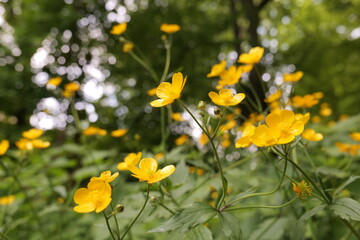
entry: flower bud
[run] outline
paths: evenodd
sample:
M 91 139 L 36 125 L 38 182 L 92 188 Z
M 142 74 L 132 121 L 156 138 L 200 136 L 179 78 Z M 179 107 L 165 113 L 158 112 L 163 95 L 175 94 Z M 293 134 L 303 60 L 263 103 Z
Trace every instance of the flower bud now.
M 200 101 L 198 104 L 198 109 L 202 111 L 204 111 L 206 106 L 205 102 L 204 101 Z
M 221 116 L 221 110 L 219 108 L 215 108 L 214 111 L 214 115 L 217 116 Z
M 151 202 L 149 203 L 156 204 L 157 203 L 159 199 L 158 196 L 154 195 L 156 196 L 151 196 L 149 200 Z
M 120 213 L 124 211 L 124 205 L 120 204 L 117 204 L 114 210 L 115 215 L 116 213 Z

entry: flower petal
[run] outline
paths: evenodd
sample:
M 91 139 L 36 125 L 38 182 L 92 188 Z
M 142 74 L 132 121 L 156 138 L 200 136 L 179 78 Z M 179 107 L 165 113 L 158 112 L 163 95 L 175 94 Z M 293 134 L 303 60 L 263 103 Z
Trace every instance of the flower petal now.
M 155 159 L 151 158 L 145 158 L 141 160 L 139 165 L 140 169 L 140 170 L 144 171 L 149 172 L 149 171 L 155 173 L 158 167 L 158 163 Z

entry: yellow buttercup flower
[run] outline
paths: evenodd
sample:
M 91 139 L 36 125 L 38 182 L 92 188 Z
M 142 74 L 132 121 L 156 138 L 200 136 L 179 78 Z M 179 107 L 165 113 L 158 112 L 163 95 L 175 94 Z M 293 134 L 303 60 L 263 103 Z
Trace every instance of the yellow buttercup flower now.
M 112 130 L 111 135 L 112 137 L 116 137 L 118 138 L 124 136 L 128 131 L 128 129 L 118 129 L 113 131 Z
M 95 180 L 89 182 L 86 188 L 81 188 L 76 191 L 74 197 L 74 202 L 79 205 L 74 207 L 74 211 L 80 213 L 86 213 L 94 211 L 98 213 L 102 211 L 109 205 L 112 200 L 111 195 L 111 186 L 109 189 L 109 184 L 101 180 Z
M 199 143 L 202 145 L 206 145 L 207 144 L 209 140 L 206 134 L 204 133 L 203 132 L 199 139 Z
M 89 136 L 98 135 L 103 136 L 107 134 L 107 131 L 103 129 L 97 127 L 91 126 L 87 128 L 82 131 L 83 134 L 87 136 Z
M 89 180 L 91 181 L 89 182 L 96 181 L 100 180 L 106 183 L 109 183 L 115 180 L 119 174 L 118 172 L 117 172 L 113 174 L 110 173 L 112 172 L 108 170 L 103 172 L 102 172 L 99 177 L 93 177 Z
M 284 83 L 285 82 L 297 82 L 303 77 L 304 73 L 301 71 L 299 71 L 291 74 L 285 73 L 283 76 Z
M 212 101 L 216 104 L 220 106 L 233 106 L 238 104 L 245 98 L 245 94 L 243 93 L 241 93 L 233 95 L 232 91 L 229 89 L 221 89 L 219 93 L 219 94 L 215 92 L 212 91 L 208 94 Z
M 313 116 L 312 118 L 312 122 L 315 123 L 320 123 L 322 120 L 323 119 L 319 116 Z
M 352 132 L 354 133 L 350 133 L 350 137 L 355 141 L 360 141 L 360 132 Z
M 280 130 L 277 128 L 270 128 L 264 124 L 260 125 L 254 129 L 254 133 L 251 139 L 253 144 L 260 147 L 265 147 L 272 146 L 278 144 L 278 140 L 281 134 Z
M 312 195 L 312 190 L 308 183 L 306 183 L 303 179 L 301 182 L 296 184 L 297 183 L 292 182 L 293 188 L 293 190 L 299 198 L 303 199 L 303 200 L 307 198 L 307 197 Z
M 0 143 L 0 156 L 5 154 L 7 151 L 10 145 L 8 140 L 2 140 Z
M 268 103 L 271 103 L 276 101 L 280 99 L 282 95 L 282 91 L 281 90 L 277 90 L 276 92 L 268 96 L 264 101 Z
M 225 124 L 220 127 L 221 131 L 227 131 L 234 128 L 236 126 L 237 122 L 235 120 L 231 120 L 229 121 Z
M 335 144 L 338 148 L 339 152 L 343 152 L 348 153 L 351 155 L 357 155 L 358 153 L 359 148 L 360 150 L 360 144 L 351 144 L 345 143 L 335 142 Z
M 221 62 L 212 66 L 210 73 L 207 74 L 207 76 L 208 78 L 213 77 L 220 76 L 220 75 L 225 69 L 226 65 L 226 61 L 224 60 L 221 61 Z
M 332 113 L 332 109 L 330 108 L 328 103 L 323 103 L 320 105 L 320 109 L 319 114 L 324 117 L 327 117 L 331 115 Z
M 323 139 L 323 135 L 320 133 L 316 133 L 314 129 L 308 128 L 309 129 L 305 129 L 301 135 L 304 138 L 309 141 L 321 141 Z
M 35 139 L 39 137 L 43 134 L 44 131 L 39 129 L 31 128 L 33 129 L 30 129 L 26 131 L 22 132 L 22 136 L 25 138 L 30 139 Z
M 172 75 L 172 83 L 166 82 L 162 82 L 158 87 L 156 90 L 156 94 L 160 99 L 152 101 L 150 104 L 153 107 L 161 107 L 170 104 L 176 99 L 180 98 L 182 90 L 186 82 L 187 78 L 184 79 L 182 73 L 179 72 Z
M 183 135 L 179 137 L 175 140 L 175 143 L 177 146 L 182 145 L 185 143 L 189 140 L 189 137 L 187 135 Z
M 156 94 L 156 89 L 158 88 L 153 88 L 149 90 L 148 89 L 147 94 L 150 96 L 155 96 Z
M 57 86 L 60 85 L 60 84 L 62 81 L 61 77 L 57 77 L 53 78 L 49 79 L 49 80 L 46 85 L 51 86 L 49 85 L 53 86 Z
M 264 53 L 264 48 L 260 47 L 255 47 L 250 49 L 249 53 L 244 53 L 240 55 L 238 61 L 240 63 L 249 64 L 251 65 L 260 62 L 261 59 Z
M 242 134 L 241 138 L 240 138 L 236 141 L 235 146 L 237 148 L 242 148 L 249 147 L 252 143 L 252 138 L 254 134 L 255 128 L 256 127 L 252 125 L 248 125 L 244 130 Z
M 173 120 L 181 122 L 184 121 L 184 118 L 183 118 L 181 113 L 173 113 L 171 116 Z
M 291 99 L 292 103 L 292 106 L 295 107 L 305 108 L 309 108 L 319 103 L 319 98 L 314 94 L 306 94 L 308 95 L 300 96 L 295 96 Z
M 33 148 L 40 149 L 48 148 L 51 144 L 50 142 L 41 140 L 39 139 L 35 139 L 31 141 L 31 143 L 33 147 Z
M 127 27 L 127 23 L 125 22 L 122 23 L 114 26 L 113 26 L 110 32 L 111 34 L 116 35 L 120 35 L 126 31 Z
M 65 91 L 74 92 L 78 91 L 80 88 L 80 84 L 76 82 L 71 82 L 65 85 L 64 86 Z
M 10 195 L 6 196 L 0 197 L 0 205 L 8 205 L 12 204 L 15 200 L 15 196 L 13 195 Z
M 305 113 L 307 114 L 295 114 L 295 120 L 298 120 L 303 122 L 304 124 L 304 125 L 309 121 L 310 117 L 310 113 Z
M 145 158 L 141 160 L 139 164 L 139 168 L 134 166 L 128 166 L 129 170 L 134 174 L 131 175 L 139 179 L 139 181 L 147 181 L 149 184 L 161 181 L 163 179 L 169 176 L 175 171 L 175 167 L 173 165 L 169 165 L 163 168 L 158 170 L 158 163 L 155 159 L 151 158 Z
M 160 26 L 160 30 L 167 33 L 171 34 L 177 32 L 181 30 L 181 27 L 179 25 L 175 24 L 163 24 Z
M 215 88 L 219 89 L 223 88 L 225 86 L 237 84 L 241 77 L 241 76 L 243 73 L 243 69 L 239 67 L 231 66 L 228 70 L 224 70 L 220 75 L 220 79 L 218 82 L 218 86 Z
M 124 53 L 128 53 L 128 52 L 132 51 L 132 50 L 134 47 L 134 43 L 130 42 L 128 42 L 124 44 L 122 50 Z
M 159 161 L 160 160 L 165 157 L 165 154 L 162 152 L 160 152 L 156 154 L 155 153 L 154 158 Z
M 23 138 L 19 139 L 19 140 L 15 142 L 15 145 L 21 150 L 32 150 L 34 148 L 31 140 Z
M 231 145 L 231 141 L 229 139 L 230 137 L 228 133 L 226 133 L 222 135 L 221 138 L 221 146 L 225 148 L 229 147 Z
M 142 153 L 140 152 L 136 153 L 131 153 L 126 156 L 123 162 L 121 162 L 117 165 L 117 169 L 121 170 L 122 171 L 129 170 L 128 167 L 129 166 L 136 166 L 139 162 L 141 159 Z

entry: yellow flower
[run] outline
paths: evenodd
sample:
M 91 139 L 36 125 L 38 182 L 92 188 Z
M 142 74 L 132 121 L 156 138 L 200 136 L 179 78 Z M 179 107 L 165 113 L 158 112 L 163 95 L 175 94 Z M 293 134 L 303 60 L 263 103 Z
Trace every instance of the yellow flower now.
M 303 132 L 304 128 L 304 123 L 295 119 L 295 115 L 292 111 L 288 110 L 283 110 L 280 114 L 274 113 L 270 113 L 266 118 L 266 123 L 269 127 L 270 128 L 279 130 L 281 134 L 279 137 L 277 145 L 278 144 L 285 144 L 290 142 L 294 140 L 295 136 L 299 135 Z
M 229 139 L 230 135 L 229 137 L 229 134 L 225 133 L 227 134 L 223 134 L 221 138 L 221 146 L 225 148 L 229 147 L 231 144 L 230 140 Z
M 175 140 L 175 144 L 178 146 L 183 144 L 189 140 L 189 137 L 187 135 L 183 135 L 179 137 Z
M 74 92 L 78 91 L 80 88 L 80 84 L 76 82 L 71 82 L 65 85 L 64 86 L 65 91 Z
M 228 122 L 220 127 L 221 131 L 227 131 L 235 127 L 237 123 L 235 120 L 232 120 Z
M 295 107 L 305 108 L 309 108 L 317 104 L 318 104 L 319 100 L 317 97 L 312 94 L 306 94 L 308 95 L 300 96 L 295 96 L 291 99 L 292 101 L 292 106 Z
M 128 53 L 128 52 L 132 51 L 133 47 L 134 49 L 134 44 L 132 42 L 128 42 L 124 44 L 122 50 L 124 53 Z
M 245 98 L 245 94 L 243 93 L 241 93 L 234 95 L 230 89 L 221 89 L 218 95 L 218 93 L 212 91 L 208 94 L 212 101 L 216 104 L 222 106 L 233 106 L 238 104 Z
M 235 146 L 237 148 L 242 148 L 249 147 L 252 143 L 252 138 L 254 134 L 255 128 L 256 127 L 252 125 L 248 125 L 244 130 L 242 134 L 241 138 L 240 138 L 236 141 Z
M 15 196 L 13 195 L 10 195 L 6 196 L 0 197 L 0 205 L 8 205 L 12 204 L 15 200 Z
M 161 152 L 160 152 L 156 154 L 155 153 L 154 158 L 157 160 L 161 160 L 164 156 L 165 158 L 165 154 Z
M 250 49 L 249 53 L 244 53 L 240 55 L 238 61 L 239 63 L 250 64 L 252 65 L 253 64 L 260 62 L 261 59 L 264 53 L 264 48 L 260 47 L 255 47 Z
M 25 138 L 30 139 L 35 139 L 39 137 L 43 134 L 44 131 L 39 129 L 31 128 L 33 129 L 30 129 L 26 131 L 22 132 L 22 136 Z
M 89 136 L 98 135 L 103 136 L 107 134 L 107 131 L 103 129 L 98 128 L 98 127 L 91 126 L 87 128 L 82 131 L 83 134 L 87 136 Z
M 153 88 L 149 90 L 148 89 L 147 94 L 150 96 L 155 96 L 156 94 L 156 89 L 158 88 Z
M 47 81 L 47 86 L 51 85 L 52 86 L 58 86 L 62 81 L 61 77 L 57 77 L 49 79 L 48 83 Z
M 291 74 L 285 73 L 283 76 L 284 82 L 297 82 L 303 77 L 304 73 L 301 71 L 299 71 Z
M 32 150 L 33 148 L 33 146 L 32 141 L 24 138 L 23 138 L 19 139 L 19 140 L 15 142 L 16 147 L 22 150 Z
M 160 26 L 160 30 L 162 31 L 170 34 L 180 31 L 181 27 L 179 25 L 175 24 L 163 24 Z
M 147 181 L 150 185 L 150 183 L 154 183 L 160 181 L 165 178 L 172 174 L 175 170 L 175 168 L 173 165 L 169 165 L 163 168 L 158 170 L 158 163 L 155 159 L 151 158 L 145 158 L 141 160 L 139 164 L 139 168 L 134 166 L 128 166 L 129 170 L 134 174 L 131 175 L 139 179 L 139 181 Z
M 281 90 L 277 90 L 276 92 L 268 96 L 264 101 L 268 103 L 271 103 L 276 101 L 280 99 L 282 95 L 282 91 Z
M 351 155 L 357 155 L 358 151 L 360 148 L 360 144 L 349 144 L 345 143 L 335 142 L 335 144 L 338 148 L 339 152 L 343 152 L 348 153 Z
M 305 129 L 303 133 L 300 135 L 304 138 L 309 141 L 321 141 L 323 139 L 323 135 L 320 133 L 316 133 L 314 129 L 307 128 L 309 129 Z
M 320 123 L 322 119 L 320 116 L 313 116 L 312 118 L 312 122 L 315 123 Z
M 50 142 L 41 140 L 39 139 L 35 139 L 31 141 L 31 145 L 32 143 L 33 148 L 39 149 L 48 148 L 51 144 Z
M 161 107 L 170 104 L 176 99 L 180 98 L 180 95 L 184 86 L 186 82 L 187 78 L 184 79 L 182 73 L 179 72 L 172 75 L 172 83 L 164 82 L 161 83 L 156 90 L 156 94 L 160 99 L 152 101 L 150 104 L 153 107 Z
M 74 211 L 80 213 L 85 213 L 94 211 L 98 213 L 104 210 L 110 203 L 112 199 L 111 196 L 111 186 L 109 189 L 109 184 L 101 180 L 95 180 L 89 182 L 86 188 L 81 188 L 76 191 L 74 197 L 74 202 L 79 205 L 74 207 Z
M 254 134 L 251 139 L 253 144 L 260 147 L 264 147 L 276 145 L 278 142 L 278 138 L 280 137 L 281 133 L 279 129 L 275 128 L 270 128 L 264 124 L 263 124 L 261 125 L 260 125 L 254 129 Z
M 205 133 L 202 133 L 202 134 L 199 139 L 199 143 L 202 145 L 206 145 L 207 144 L 209 140 Z
M 183 118 L 181 113 L 173 113 L 171 116 L 173 120 L 181 122 L 184 121 L 184 118 Z
M 8 140 L 2 140 L 0 143 L 0 156 L 5 154 L 7 151 L 10 145 Z
M 205 172 L 205 170 L 200 168 L 196 170 L 196 174 L 199 176 L 202 176 Z
M 224 87 L 224 86 L 236 84 L 240 80 L 241 76 L 243 73 L 243 69 L 239 67 L 231 66 L 228 70 L 224 70 L 220 75 L 220 79 L 218 82 L 218 86 L 215 88 L 220 89 Z
M 116 35 L 120 35 L 125 32 L 127 27 L 127 23 L 125 22 L 122 23 L 114 26 L 113 26 L 110 32 L 111 34 Z
M 320 105 L 320 109 L 319 114 L 324 117 L 327 117 L 331 115 L 332 113 L 332 112 L 331 108 L 330 108 L 328 103 L 323 103 Z
M 219 76 L 225 69 L 226 65 L 226 61 L 224 60 L 221 61 L 221 62 L 212 66 L 210 73 L 207 74 L 207 76 L 208 78 L 213 77 Z
M 131 153 L 126 156 L 123 162 L 121 162 L 117 165 L 117 169 L 122 170 L 122 171 L 129 170 L 128 167 L 129 165 L 134 166 L 138 164 L 141 159 L 142 153 L 140 152 L 136 153 Z
M 124 136 L 128 131 L 128 129 L 118 129 L 113 131 L 112 130 L 111 135 L 112 137 L 116 137 L 118 138 Z
M 360 141 L 360 132 L 352 132 L 354 133 L 350 133 L 350 137 L 355 141 Z
M 110 173 L 112 172 L 108 170 L 103 172 L 102 172 L 100 176 L 101 177 L 92 177 L 90 180 L 90 182 L 97 181 L 99 180 L 105 182 L 105 183 L 109 183 L 115 180 L 119 174 L 118 172 L 117 172 L 113 174 Z
M 305 113 L 307 114 L 295 114 L 295 120 L 298 120 L 303 122 L 304 124 L 304 125 L 309 121 L 310 117 L 310 113 Z
M 292 182 L 293 188 L 293 190 L 296 194 L 296 196 L 304 200 L 305 199 L 309 196 L 313 195 L 312 194 L 312 190 L 310 186 L 303 180 L 301 182 L 296 184 L 297 183 Z

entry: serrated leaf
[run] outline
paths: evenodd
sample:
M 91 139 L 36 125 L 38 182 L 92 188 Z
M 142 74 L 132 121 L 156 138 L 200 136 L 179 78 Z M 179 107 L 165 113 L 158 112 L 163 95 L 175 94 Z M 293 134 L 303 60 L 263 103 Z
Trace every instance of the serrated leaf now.
M 305 221 L 309 219 L 327 206 L 328 205 L 321 205 L 319 206 L 318 206 L 308 211 L 299 218 L 298 222 Z
M 147 232 L 165 232 L 173 230 L 179 230 L 182 232 L 184 232 L 191 228 L 193 228 L 201 224 L 203 224 L 216 215 L 216 210 L 209 205 L 204 203 L 194 203 L 189 207 L 182 210 L 178 213 L 173 216 L 167 221 L 158 227 Z
M 341 218 L 348 220 L 351 219 L 356 221 L 360 221 L 360 206 L 359 202 L 355 201 L 354 199 L 348 198 L 340 198 L 335 201 L 331 206 L 331 208 L 334 212 L 337 215 Z
M 188 232 L 187 232 L 185 236 L 185 240 L 211 240 L 213 239 L 211 231 L 206 227 L 202 225 L 200 225 L 192 229 Z
M 360 178 L 360 176 L 351 176 L 347 181 L 342 184 L 334 191 L 334 195 L 336 195 L 348 185 Z
M 233 214 L 229 212 L 220 212 L 222 213 L 218 213 L 218 215 L 222 231 L 224 232 L 225 236 L 232 240 L 242 239 L 241 238 L 242 234 L 240 226 L 240 220 Z

